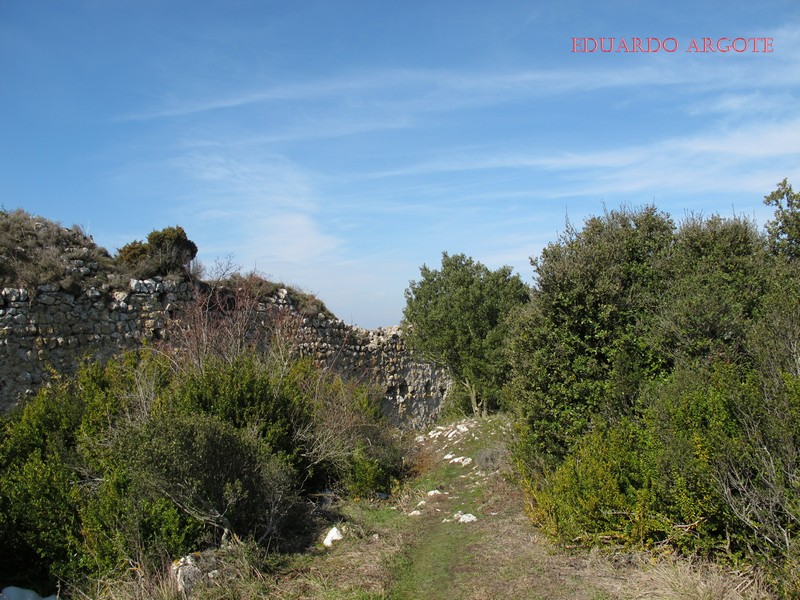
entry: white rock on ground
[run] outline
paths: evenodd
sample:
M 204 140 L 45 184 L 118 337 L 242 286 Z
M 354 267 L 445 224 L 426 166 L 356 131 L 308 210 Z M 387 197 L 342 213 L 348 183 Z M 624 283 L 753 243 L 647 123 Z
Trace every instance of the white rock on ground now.
M 469 513 L 466 513 L 457 518 L 459 523 L 468 523 L 477 521 L 477 517 Z
M 187 555 L 173 562 L 171 566 L 171 572 L 173 577 L 176 582 L 179 591 L 189 594 L 194 586 L 203 574 L 196 562 L 195 558 L 191 555 Z
M 323 545 L 327 547 L 331 547 L 335 541 L 343 539 L 343 535 L 337 527 L 334 527 L 330 529 L 323 542 Z
M 42 597 L 34 591 L 13 586 L 10 586 L 3 589 L 0 593 L 0 600 L 57 600 L 57 595 L 52 595 L 45 598 Z
M 477 521 L 477 517 L 469 513 L 462 513 L 460 510 L 453 515 L 453 519 L 460 523 L 468 523 Z

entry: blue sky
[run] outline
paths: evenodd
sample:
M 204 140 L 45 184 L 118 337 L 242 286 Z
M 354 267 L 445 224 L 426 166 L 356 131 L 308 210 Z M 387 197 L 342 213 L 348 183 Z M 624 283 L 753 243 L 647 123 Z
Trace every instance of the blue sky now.
M 438 266 L 442 251 L 463 252 L 493 268 L 509 263 L 530 284 L 534 276 L 528 260 L 563 230 L 566 216 L 575 224 L 606 209 L 652 203 L 678 219 L 691 212 L 747 215 L 762 225 L 772 214 L 761 200 L 786 176 L 800 188 L 800 4 L 796 0 L 718 1 L 494 2 L 195 0 L 0 0 L 0 204 L 86 228 L 109 251 L 166 226 L 180 224 L 197 244 L 204 264 L 232 254 L 234 262 L 319 295 L 340 318 L 368 328 L 400 321 L 405 289 L 424 263 Z M 676 38 L 677 52 L 572 53 L 572 37 Z M 773 38 L 773 52 L 686 52 L 693 38 Z

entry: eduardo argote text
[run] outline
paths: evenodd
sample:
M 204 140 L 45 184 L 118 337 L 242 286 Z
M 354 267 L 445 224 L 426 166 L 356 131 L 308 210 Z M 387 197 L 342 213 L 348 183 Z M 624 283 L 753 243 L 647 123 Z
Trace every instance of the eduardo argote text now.
M 572 53 L 593 53 L 597 52 L 610 53 L 672 53 L 681 51 L 699 53 L 773 53 L 773 37 L 722 37 L 716 38 L 704 37 L 692 38 L 689 42 L 682 45 L 677 38 L 671 37 L 666 38 L 650 37 L 641 38 L 637 37 L 572 37 Z

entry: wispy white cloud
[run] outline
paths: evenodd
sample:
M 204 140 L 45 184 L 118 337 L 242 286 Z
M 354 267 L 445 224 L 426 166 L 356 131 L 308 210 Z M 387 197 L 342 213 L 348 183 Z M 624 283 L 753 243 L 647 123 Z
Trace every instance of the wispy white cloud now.
M 689 62 L 688 56 L 647 57 L 648 64 L 633 66 L 629 63 L 603 67 L 591 61 L 598 57 L 589 56 L 586 63 L 579 67 L 521 70 L 501 72 L 461 71 L 424 69 L 384 70 L 281 85 L 222 96 L 177 101 L 164 108 L 119 116 L 120 121 L 145 121 L 170 118 L 276 102 L 313 102 L 337 100 L 347 105 L 370 109 L 381 108 L 394 111 L 403 108 L 410 114 L 423 111 L 438 111 L 517 102 L 526 98 L 548 97 L 577 92 L 590 92 L 602 89 L 683 86 L 730 89 L 744 85 L 749 87 L 778 85 L 783 86 L 791 82 L 800 83 L 800 72 L 787 69 L 783 77 L 777 78 L 774 69 L 765 69 L 763 64 L 739 56 L 729 57 L 716 56 L 704 62 Z M 788 65 L 800 63 L 800 58 L 781 56 L 778 60 Z M 786 30 L 785 37 L 796 35 L 796 30 Z
M 800 102 L 795 96 L 787 92 L 773 93 L 768 94 L 761 91 L 737 93 L 725 92 L 715 98 L 705 98 L 701 101 L 692 103 L 687 106 L 686 113 L 692 116 L 717 115 L 739 118 L 751 118 L 755 115 L 768 115 L 773 117 L 788 114 L 797 114 Z
M 510 103 L 527 98 L 548 97 L 577 92 L 590 92 L 603 89 L 684 86 L 708 90 L 758 89 L 800 84 L 800 26 L 788 25 L 766 34 L 775 39 L 775 52 L 768 54 L 741 55 L 737 54 L 696 55 L 683 53 L 644 56 L 637 64 L 620 60 L 615 66 L 600 62 L 600 56 L 586 55 L 581 66 L 497 71 L 461 71 L 437 69 L 386 69 L 276 85 L 266 88 L 243 90 L 225 95 L 210 93 L 204 98 L 189 98 L 168 102 L 165 107 L 120 115 L 119 121 L 145 121 L 170 118 L 278 102 L 337 102 L 363 108 L 405 109 L 410 112 L 450 110 L 454 108 Z
M 185 151 L 274 145 L 289 142 L 307 141 L 346 137 L 377 132 L 406 129 L 415 126 L 414 118 L 400 116 L 388 116 L 384 118 L 372 118 L 361 115 L 350 116 L 340 115 L 334 118 L 305 120 L 293 124 L 280 131 L 267 134 L 234 134 L 226 132 L 218 136 L 190 137 L 178 143 L 177 148 Z
M 194 194 L 191 199 L 194 209 L 208 215 L 221 216 L 221 211 L 235 215 L 239 215 L 258 206 L 268 207 L 272 210 L 288 208 L 296 210 L 311 211 L 315 205 L 314 194 L 308 173 L 278 154 L 248 156 L 246 152 L 235 153 L 208 150 L 187 152 L 167 161 Z
M 122 121 L 140 121 L 183 116 L 276 101 L 305 101 L 327 99 L 334 97 L 346 99 L 364 95 L 374 90 L 381 90 L 418 85 L 431 77 L 429 73 L 423 71 L 401 70 L 392 70 L 357 76 L 345 75 L 326 79 L 277 85 L 264 89 L 244 91 L 224 96 L 210 97 L 206 99 L 177 102 L 172 106 L 148 112 L 131 113 L 118 117 Z
M 545 154 L 534 152 L 480 152 L 461 155 L 454 153 L 393 170 L 371 173 L 367 177 L 399 179 L 445 173 L 508 170 L 564 173 L 560 183 L 548 185 L 555 196 L 568 195 L 644 192 L 656 189 L 695 193 L 711 189 L 741 192 L 745 189 L 763 189 L 763 174 L 780 169 L 795 170 L 800 156 L 800 117 L 781 121 L 755 120 L 731 129 L 711 128 L 701 133 L 689 136 L 663 138 L 647 144 L 617 147 L 611 144 L 604 149 L 589 152 L 573 151 L 549 152 Z
M 248 269 L 256 267 L 271 273 L 274 265 L 286 265 L 286 271 L 292 270 L 302 277 L 304 266 L 326 261 L 336 261 L 344 245 L 343 239 L 327 227 L 313 173 L 278 155 L 249 148 L 206 148 L 174 151 L 176 155 L 150 165 L 138 164 L 133 168 L 142 186 L 144 182 L 169 197 L 173 212 L 180 215 L 180 221 L 200 247 L 200 259 L 209 264 L 217 258 L 231 255 L 234 262 Z M 134 177 L 128 173 L 126 181 Z
M 263 215 L 250 215 L 244 227 L 245 237 L 239 245 L 241 255 L 240 259 L 251 264 L 274 264 L 279 263 L 292 265 L 296 268 L 333 258 L 332 253 L 342 246 L 342 240 L 335 236 L 323 232 L 318 222 L 309 214 L 297 212 L 280 212 Z M 241 214 L 242 219 L 247 219 L 249 215 Z

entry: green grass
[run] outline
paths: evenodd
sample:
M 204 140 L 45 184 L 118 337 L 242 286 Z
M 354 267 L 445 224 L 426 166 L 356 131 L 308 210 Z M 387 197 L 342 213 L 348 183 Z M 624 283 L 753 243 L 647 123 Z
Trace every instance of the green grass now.
M 425 598 L 454 598 L 454 579 L 458 579 L 461 572 L 469 569 L 470 565 L 463 562 L 466 547 L 476 540 L 476 534 L 464 525 L 456 523 L 439 523 L 440 526 L 426 527 L 425 534 L 408 547 L 397 560 L 394 569 L 397 578 L 388 597 L 394 600 Z

